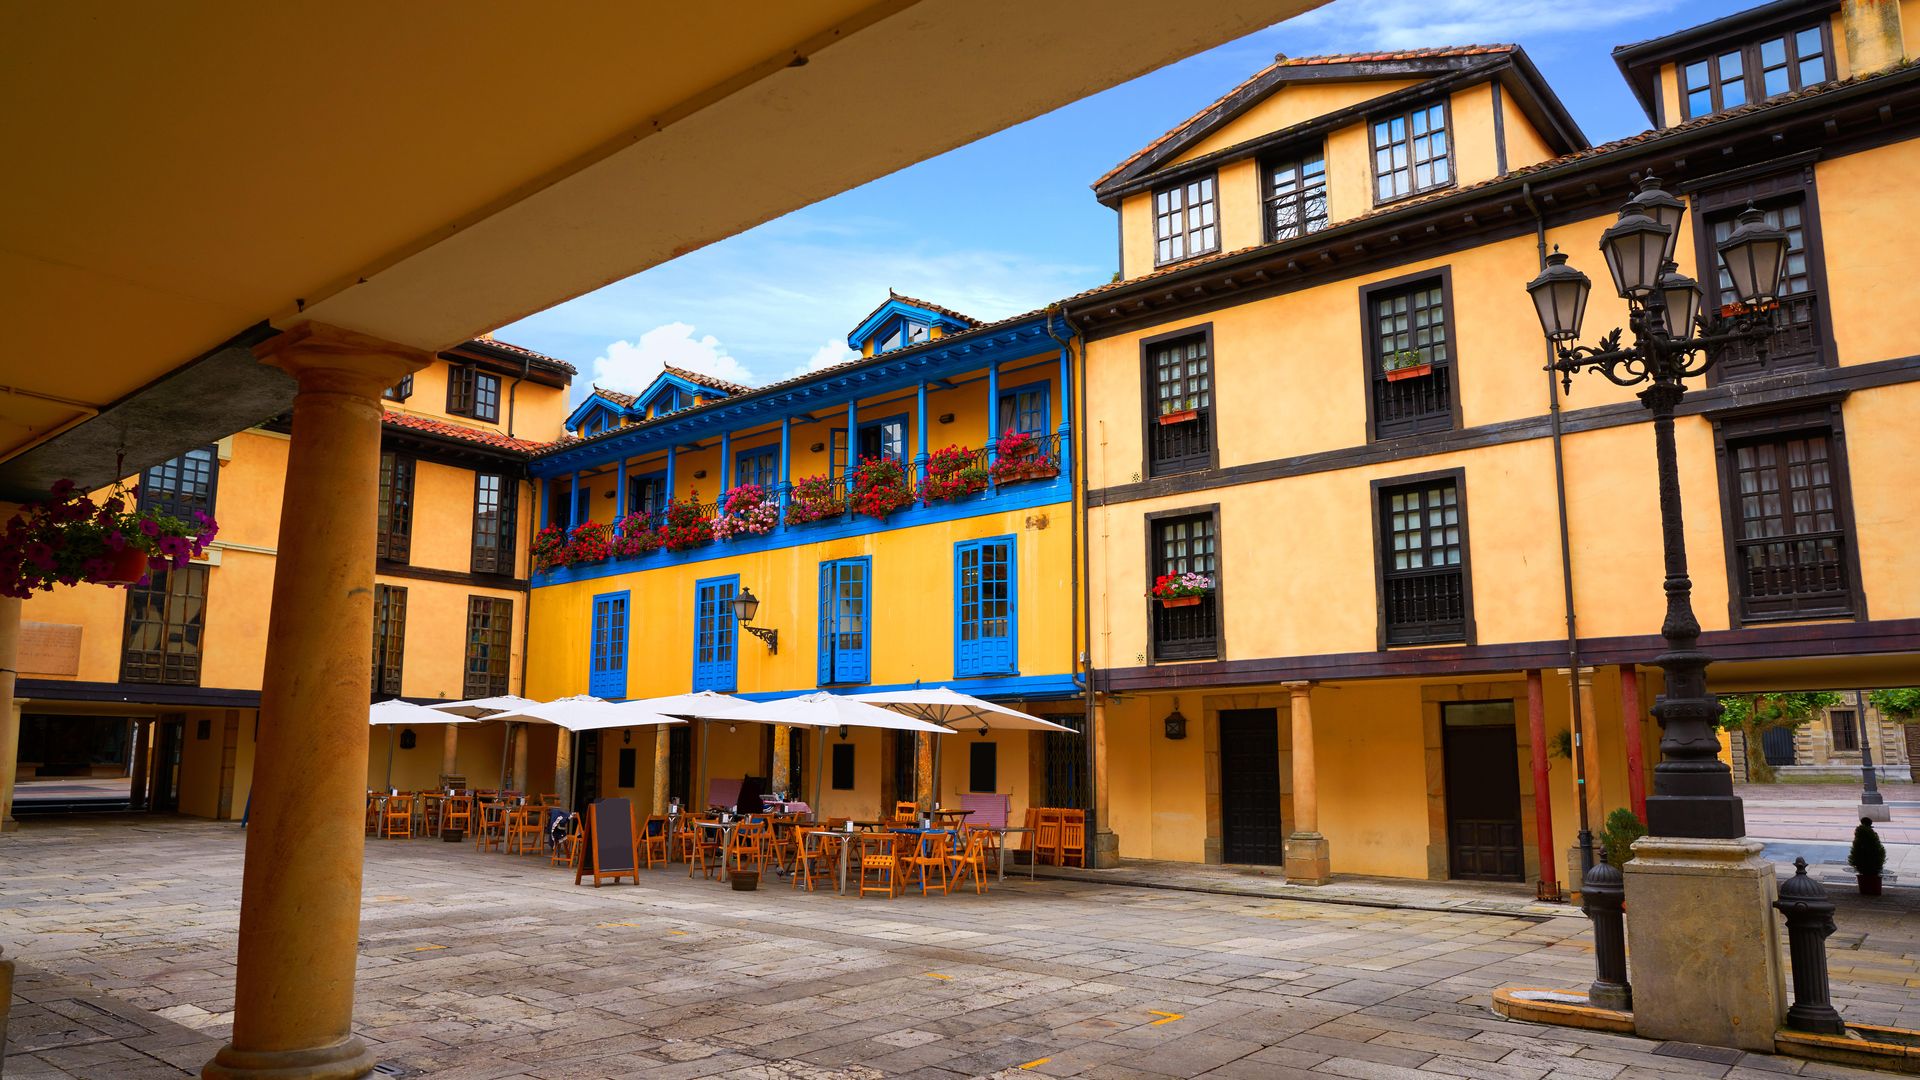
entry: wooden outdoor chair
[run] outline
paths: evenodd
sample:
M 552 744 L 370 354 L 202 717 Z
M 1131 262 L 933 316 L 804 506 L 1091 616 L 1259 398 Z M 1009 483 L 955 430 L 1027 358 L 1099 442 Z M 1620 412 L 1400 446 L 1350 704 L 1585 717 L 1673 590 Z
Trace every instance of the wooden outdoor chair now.
M 984 877 L 986 842 L 993 837 L 993 833 L 985 827 L 966 831 L 963 849 L 960 854 L 947 856 L 952 871 L 948 889 L 960 886 L 966 874 L 972 874 L 977 894 L 985 893 L 986 889 Z
M 702 819 L 690 814 L 681 816 L 681 843 L 682 857 L 687 866 L 689 878 L 699 869 L 703 877 L 711 878 L 719 860 L 723 856 L 719 834 L 701 826 Z
M 422 792 L 420 796 L 423 835 L 437 837 L 442 829 L 445 815 L 445 806 L 448 796 L 440 792 Z
M 845 837 L 820 835 L 810 843 L 805 836 L 800 837 L 791 885 L 798 889 L 803 883 L 808 891 L 814 890 L 814 875 L 819 872 L 829 883 L 834 880 L 840 843 L 845 842 Z
M 907 834 L 876 833 L 859 835 L 858 840 L 861 845 L 859 861 L 860 879 L 858 897 L 863 898 L 870 892 L 879 893 L 891 898 L 898 894 L 900 883 L 899 875 L 900 861 L 899 840 L 912 838 Z
M 564 865 L 574 869 L 580 849 L 582 826 L 580 815 L 576 812 L 568 815 L 566 830 L 562 837 L 554 846 L 549 856 L 551 866 Z
M 789 868 L 792 864 L 798 844 L 796 840 L 797 823 L 788 817 L 771 822 L 766 837 L 764 854 L 772 859 L 775 866 L 783 870 Z
M 747 860 L 751 859 L 756 873 L 763 871 L 765 866 L 767 825 L 765 821 L 748 819 L 735 826 L 726 852 L 732 869 L 738 870 L 745 869 Z
M 443 804 L 440 827 L 442 831 L 457 828 L 464 833 L 472 830 L 472 801 L 470 797 L 457 795 L 448 797 Z
M 948 834 L 932 832 L 912 836 L 915 841 L 905 859 L 911 878 L 918 878 L 922 897 L 933 887 L 932 876 L 936 870 L 939 878 L 939 889 L 944 896 L 950 890 L 950 879 L 948 871 Z
M 504 848 L 506 833 L 506 805 L 495 801 L 482 801 L 478 808 L 478 825 L 474 832 L 476 850 L 490 850 L 497 846 Z
M 1085 811 L 1076 809 L 1063 810 L 1059 838 L 1059 865 L 1068 865 L 1071 859 L 1072 864 L 1084 868 L 1086 864 L 1085 841 Z
M 383 815 L 382 835 L 387 839 L 398 838 L 412 839 L 413 834 L 413 797 L 409 795 L 396 795 L 388 797 Z
M 378 836 L 380 829 L 379 806 L 377 794 L 369 790 L 366 797 L 365 816 L 365 833 L 369 836 Z
M 916 824 L 918 815 L 918 803 L 903 801 L 896 803 L 893 816 L 893 822 L 899 824 Z
M 1043 860 L 1052 864 L 1058 864 L 1060 856 L 1060 842 L 1063 820 L 1062 811 L 1052 808 L 1040 808 L 1037 813 L 1034 837 L 1033 857 L 1037 861 Z
M 508 814 L 507 852 L 512 853 L 538 855 L 544 853 L 544 822 L 546 815 L 542 808 L 531 806 L 512 809 Z
M 656 864 L 665 864 L 669 862 L 670 837 L 669 832 L 670 822 L 666 816 L 649 816 L 644 821 L 640 838 L 640 848 L 648 869 L 654 868 Z

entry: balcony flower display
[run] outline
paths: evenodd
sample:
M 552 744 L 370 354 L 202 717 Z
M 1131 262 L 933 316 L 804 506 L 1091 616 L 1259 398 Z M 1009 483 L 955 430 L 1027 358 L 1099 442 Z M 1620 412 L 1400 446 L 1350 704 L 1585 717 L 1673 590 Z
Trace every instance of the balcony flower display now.
M 566 538 L 565 530 L 557 526 L 548 526 L 536 532 L 532 539 L 530 554 L 534 571 L 544 571 L 568 565 L 572 561 Z
M 663 542 L 660 530 L 656 528 L 651 515 L 645 512 L 632 512 L 621 518 L 617 525 L 617 534 L 611 540 L 612 556 L 619 558 L 635 557 L 659 550 Z
M 612 553 L 608 526 L 590 522 L 574 527 L 568 535 L 567 547 L 569 563 L 585 563 L 605 561 Z
M 183 566 L 203 552 L 219 528 L 212 518 L 196 510 L 192 523 L 152 510 L 138 508 L 138 488 L 115 487 L 98 506 L 71 481 L 63 479 L 51 486 L 49 499 L 24 505 L 0 534 L 0 595 L 25 599 L 36 591 L 50 591 L 55 584 L 71 585 L 82 583 L 131 586 L 146 580 L 151 571 Z
M 1211 576 L 1193 572 L 1162 575 L 1157 577 L 1150 591 L 1151 595 L 1160 601 L 1162 607 L 1167 608 L 1190 606 L 1196 605 L 1205 597 L 1212 594 L 1215 588 L 1215 581 Z
M 712 531 L 715 538 L 720 540 L 763 535 L 772 531 L 779 519 L 778 503 L 762 485 L 751 483 L 735 487 L 722 496 L 719 513 L 713 522 Z
M 707 516 L 706 509 L 698 501 L 698 493 L 695 489 L 687 500 L 669 499 L 665 512 L 665 521 L 659 531 L 662 546 L 667 550 L 675 552 L 684 551 L 712 540 L 715 534 L 713 521 Z
M 838 517 L 841 512 L 841 488 L 836 478 L 817 474 L 794 482 L 789 496 L 786 520 L 788 524 L 804 524 Z
M 853 507 L 857 512 L 882 521 L 892 513 L 911 504 L 913 499 L 904 465 L 891 457 L 879 456 L 862 458 L 854 470 Z
M 952 445 L 933 452 L 928 458 L 926 466 L 926 480 L 922 490 L 923 499 L 929 504 L 939 501 L 951 501 L 984 491 L 989 484 L 989 472 L 981 462 L 978 451 L 967 447 Z
M 991 468 L 993 481 L 1002 484 L 1026 480 L 1047 479 L 1059 476 L 1058 461 L 1050 454 L 1045 453 L 1041 441 L 1030 432 L 1010 431 L 1002 434 L 996 442 L 997 456 Z

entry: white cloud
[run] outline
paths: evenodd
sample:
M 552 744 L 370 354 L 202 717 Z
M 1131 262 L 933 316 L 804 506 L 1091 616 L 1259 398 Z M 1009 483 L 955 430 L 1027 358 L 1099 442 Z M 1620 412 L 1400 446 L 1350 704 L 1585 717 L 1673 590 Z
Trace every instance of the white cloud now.
M 1394 48 L 1510 42 L 1539 35 L 1567 32 L 1587 32 L 1673 10 L 1670 0 L 1618 0 L 1604 5 L 1567 3 L 1562 0 L 1505 0 L 1497 5 L 1480 0 L 1335 0 L 1268 31 L 1283 51 L 1294 55 L 1375 47 Z
M 752 373 L 729 353 L 718 339 L 711 334 L 695 337 L 693 325 L 677 321 L 656 327 L 640 335 L 638 341 L 620 340 L 609 344 L 603 353 L 592 362 L 590 382 L 606 388 L 632 393 L 642 391 L 668 365 L 734 382 L 751 384 L 754 380 Z
M 805 363 L 779 375 L 775 379 L 782 380 L 822 370 L 857 358 L 857 354 L 849 350 L 843 338 L 828 341 L 815 350 Z

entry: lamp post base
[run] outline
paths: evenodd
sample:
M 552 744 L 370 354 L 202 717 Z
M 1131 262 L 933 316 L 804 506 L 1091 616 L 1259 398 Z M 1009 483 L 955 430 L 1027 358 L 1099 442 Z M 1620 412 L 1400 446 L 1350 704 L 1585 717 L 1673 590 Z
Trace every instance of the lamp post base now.
M 1649 836 L 1686 837 L 1708 839 L 1738 839 L 1746 836 L 1743 801 L 1737 796 L 1729 793 L 1701 795 L 1648 795 L 1646 821 Z

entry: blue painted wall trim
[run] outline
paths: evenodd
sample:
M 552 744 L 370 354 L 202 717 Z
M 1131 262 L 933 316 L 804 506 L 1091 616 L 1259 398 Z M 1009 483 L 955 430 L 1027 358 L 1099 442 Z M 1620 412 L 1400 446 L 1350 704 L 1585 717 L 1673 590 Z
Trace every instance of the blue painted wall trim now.
M 746 700 L 768 701 L 817 692 L 849 695 L 945 686 L 959 692 L 987 699 L 1012 700 L 1019 699 L 1036 700 L 1076 698 L 1082 693 L 1071 674 L 1044 675 L 927 680 L 911 683 L 810 687 L 794 690 L 747 692 L 736 695 Z
M 612 559 L 602 563 L 564 567 L 533 574 L 532 584 L 535 588 L 696 563 L 721 558 L 799 546 L 896 529 L 1071 502 L 1071 481 L 1064 475 L 1045 482 L 1028 482 L 1000 487 L 996 493 L 984 493 L 930 507 L 918 506 L 897 512 L 883 522 L 857 515 L 834 520 L 780 528 L 763 536 L 716 542 L 678 553 L 661 551 L 626 559 Z

